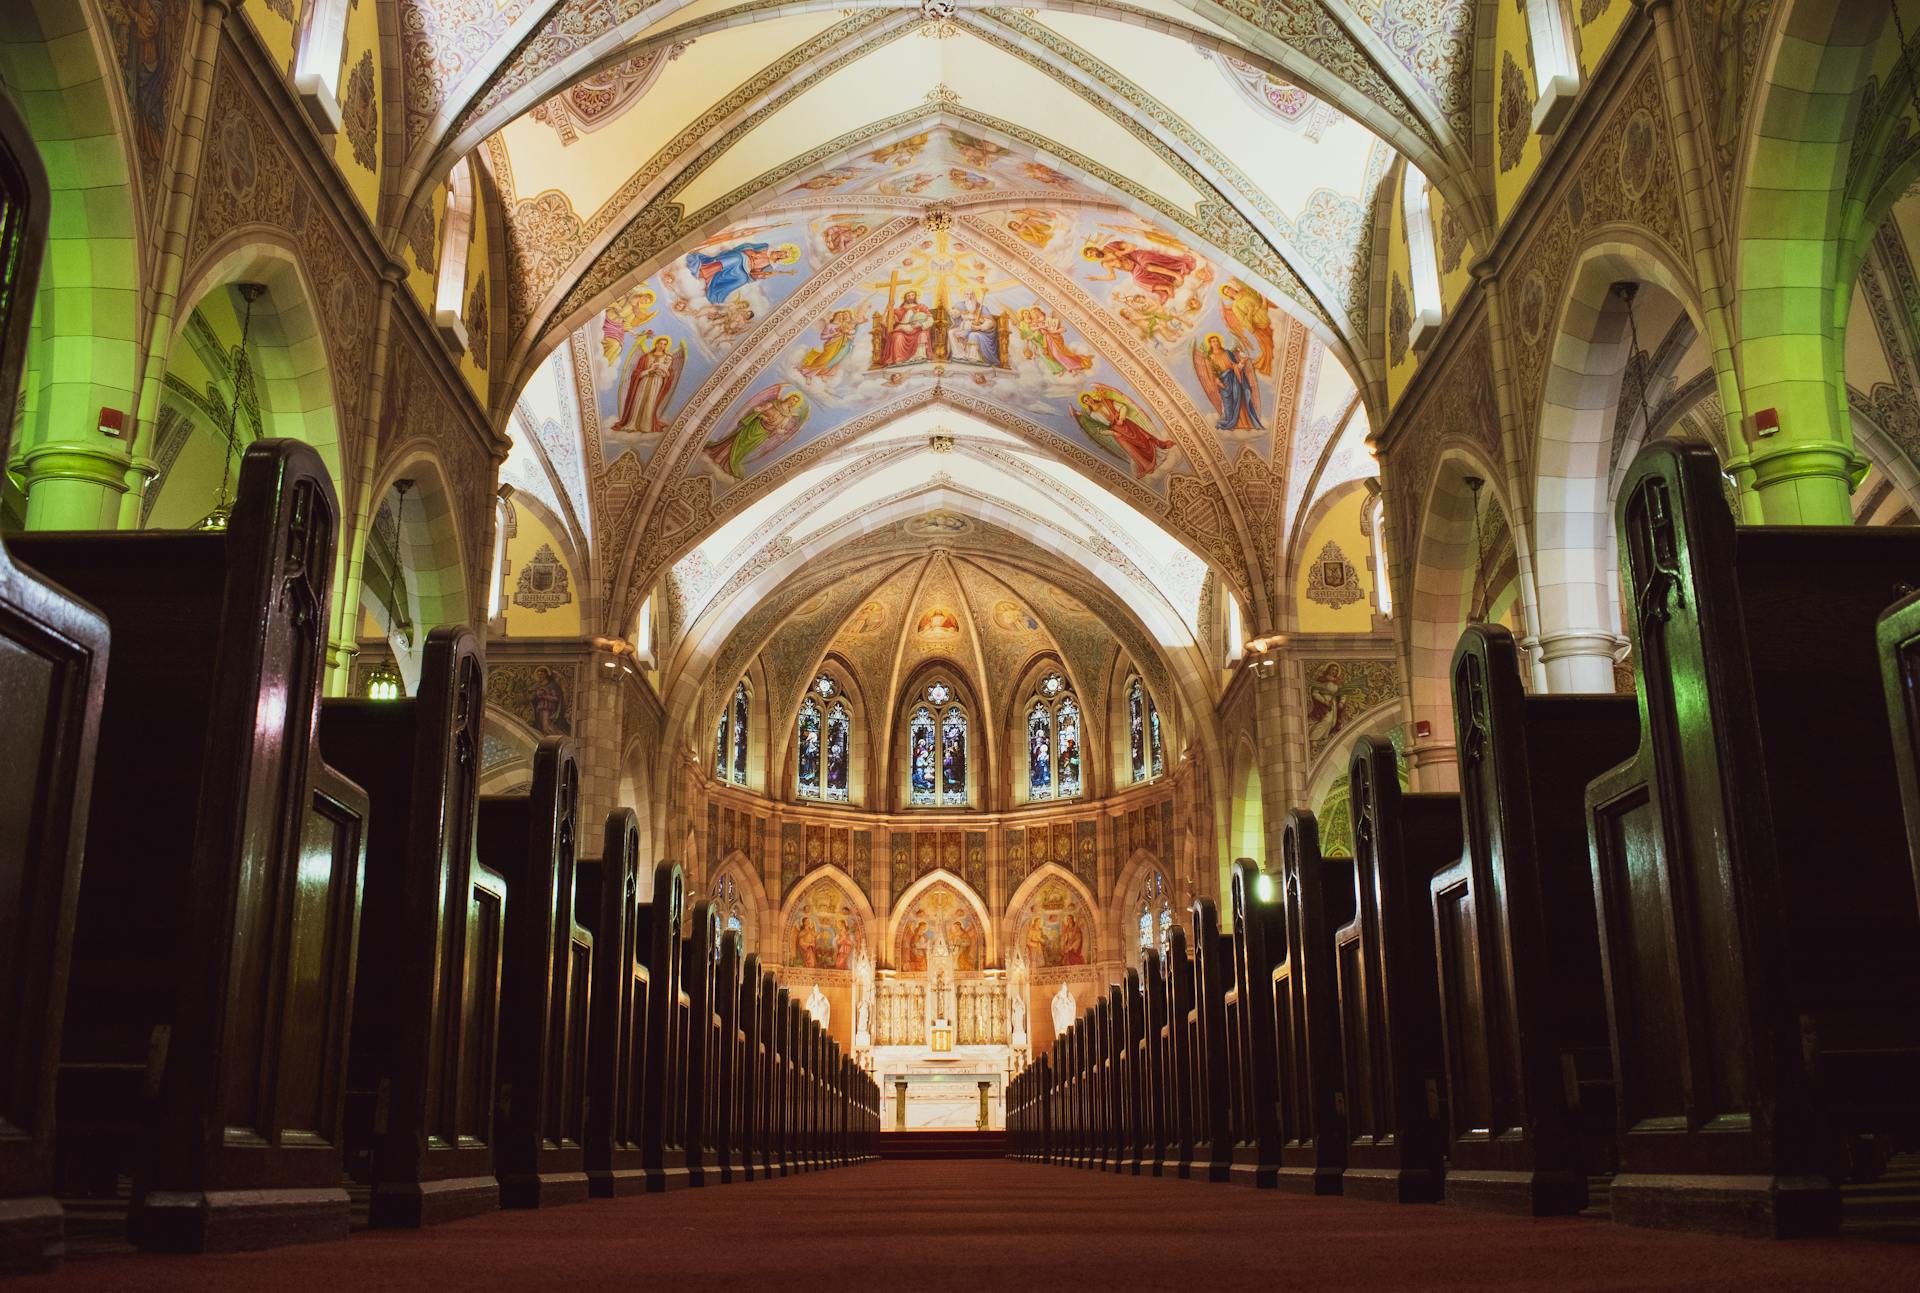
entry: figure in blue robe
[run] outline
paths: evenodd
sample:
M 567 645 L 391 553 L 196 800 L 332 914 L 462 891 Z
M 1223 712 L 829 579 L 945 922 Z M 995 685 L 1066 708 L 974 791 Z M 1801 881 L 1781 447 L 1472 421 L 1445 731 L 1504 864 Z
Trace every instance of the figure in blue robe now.
M 766 243 L 745 243 L 726 248 L 713 256 L 696 251 L 688 253 L 685 259 L 686 269 L 703 282 L 706 299 L 714 305 L 724 304 L 730 295 L 750 282 L 781 274 L 793 273 L 799 257 L 798 248 L 793 243 L 770 248 Z

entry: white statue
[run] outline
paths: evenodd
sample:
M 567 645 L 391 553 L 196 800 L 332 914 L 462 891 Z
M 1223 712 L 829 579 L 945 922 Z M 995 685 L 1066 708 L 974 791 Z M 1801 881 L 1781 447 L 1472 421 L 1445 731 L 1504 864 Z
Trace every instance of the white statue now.
M 1009 962 L 1007 1003 L 1008 1043 L 1014 1050 L 1025 1050 L 1031 1045 L 1028 1027 L 1029 967 L 1024 950 L 1015 950 Z
M 863 943 L 856 953 L 854 965 L 855 974 L 854 993 L 854 1023 L 853 1046 L 857 1052 L 872 1048 L 873 1038 L 875 986 L 873 960 Z
M 1073 1023 L 1077 1012 L 1074 1000 L 1065 983 L 1051 1000 L 1051 1015 L 1056 1035 L 1064 1034 Z
M 830 1018 L 830 1002 L 818 984 L 813 986 L 805 1005 L 805 1011 L 824 1029 L 828 1027 Z

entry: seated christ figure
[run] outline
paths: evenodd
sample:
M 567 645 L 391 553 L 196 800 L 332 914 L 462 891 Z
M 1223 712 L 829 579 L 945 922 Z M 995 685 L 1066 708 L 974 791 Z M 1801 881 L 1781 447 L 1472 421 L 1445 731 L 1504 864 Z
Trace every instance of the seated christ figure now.
M 881 366 L 893 366 L 929 358 L 933 313 L 919 301 L 916 291 L 908 291 L 887 318 L 888 326 Z

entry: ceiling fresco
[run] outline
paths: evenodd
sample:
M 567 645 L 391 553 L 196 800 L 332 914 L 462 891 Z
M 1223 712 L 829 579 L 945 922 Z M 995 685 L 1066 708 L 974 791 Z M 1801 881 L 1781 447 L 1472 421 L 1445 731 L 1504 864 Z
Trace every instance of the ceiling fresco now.
M 959 652 L 997 686 L 1034 637 L 1080 669 L 1117 640 L 1170 678 L 1200 636 L 1203 583 L 1232 594 L 1254 628 L 1282 623 L 1287 544 L 1318 497 L 1373 472 L 1365 394 L 1384 380 L 1368 320 L 1377 213 L 1403 158 L 1426 177 L 1476 243 L 1489 219 L 1471 177 L 1474 0 L 1090 0 L 1016 8 L 951 0 L 689 0 L 403 0 L 406 168 L 390 198 L 401 223 L 466 156 L 479 159 L 501 204 L 505 334 L 495 398 L 517 441 L 505 474 L 584 530 L 601 631 L 619 633 L 653 592 L 669 598 L 668 687 L 687 669 L 697 691 L 756 657 L 795 687 L 828 646 L 889 675 L 934 650 Z

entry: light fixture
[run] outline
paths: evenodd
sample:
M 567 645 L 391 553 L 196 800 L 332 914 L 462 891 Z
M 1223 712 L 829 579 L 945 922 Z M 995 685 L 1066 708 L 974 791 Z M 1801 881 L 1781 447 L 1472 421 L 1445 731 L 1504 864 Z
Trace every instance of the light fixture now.
M 222 480 L 215 507 L 194 526 L 195 530 L 217 532 L 226 530 L 230 521 L 232 507 L 229 492 L 231 477 L 231 461 L 237 446 L 236 440 L 237 422 L 243 390 L 249 386 L 250 364 L 247 347 L 253 306 L 268 290 L 265 284 L 244 282 L 235 285 L 244 303 L 242 330 L 233 361 L 233 388 L 224 445 Z
M 1256 899 L 1262 903 L 1268 903 L 1273 900 L 1274 892 L 1274 883 L 1271 875 L 1263 871 L 1257 875 L 1254 886 Z
M 390 701 L 400 699 L 402 695 L 402 681 L 391 660 L 383 660 L 368 676 L 366 686 L 366 698 L 379 701 Z
M 1285 634 L 1266 634 L 1246 641 L 1243 645 L 1243 655 L 1249 662 L 1251 667 L 1264 673 L 1277 667 L 1279 660 L 1277 649 L 1285 645 L 1288 639 Z
M 396 513 L 396 546 L 395 559 L 398 568 L 396 572 L 398 586 L 395 591 L 399 604 L 394 611 L 394 626 L 404 643 L 411 649 L 414 626 L 407 605 L 405 553 L 404 513 L 407 496 L 416 483 L 411 477 L 394 480 L 393 486 L 399 497 Z

